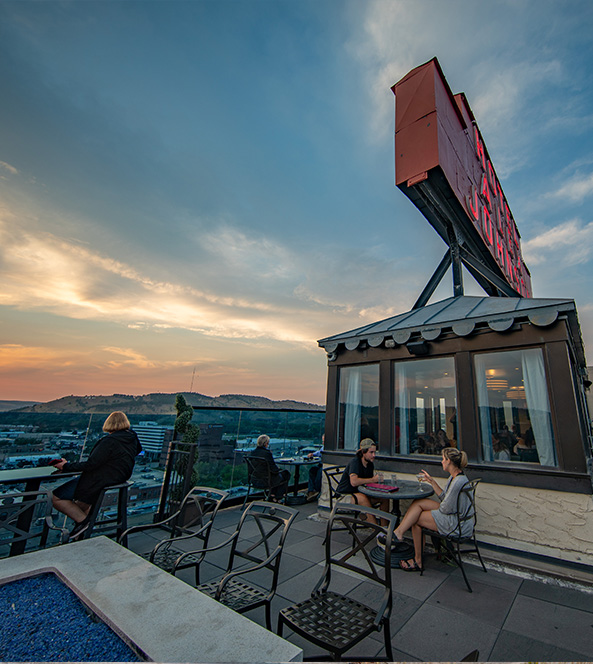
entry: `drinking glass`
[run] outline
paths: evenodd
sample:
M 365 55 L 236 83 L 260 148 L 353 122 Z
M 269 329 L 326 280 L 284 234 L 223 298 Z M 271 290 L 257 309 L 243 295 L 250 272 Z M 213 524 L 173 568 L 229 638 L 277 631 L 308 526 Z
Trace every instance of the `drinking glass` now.
M 422 473 L 418 473 L 416 476 L 418 481 L 419 487 L 420 490 L 422 487 L 422 483 L 424 479 L 424 474 Z

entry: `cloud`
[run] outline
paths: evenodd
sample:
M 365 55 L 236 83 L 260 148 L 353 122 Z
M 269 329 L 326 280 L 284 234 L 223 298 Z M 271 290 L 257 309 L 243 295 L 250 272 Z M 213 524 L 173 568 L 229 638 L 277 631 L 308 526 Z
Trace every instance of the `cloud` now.
M 593 173 L 583 174 L 578 173 L 564 183 L 560 188 L 553 192 L 547 193 L 547 197 L 563 199 L 567 199 L 574 203 L 582 203 L 585 198 L 593 195 Z
M 557 98 L 550 96 L 550 88 L 568 86 L 571 79 L 561 51 L 541 43 L 541 34 L 553 15 L 560 45 L 564 32 L 570 32 L 570 17 L 560 16 L 550 2 L 540 14 L 532 3 L 478 3 L 462 0 L 411 2 L 404 0 L 371 0 L 361 4 L 363 14 L 357 18 L 364 28 L 353 25 L 349 51 L 363 69 L 370 102 L 370 139 L 383 144 L 393 129 L 394 99 L 389 88 L 413 68 L 437 56 L 453 92 L 465 91 L 488 145 L 499 176 L 505 177 L 521 168 L 529 159 L 546 127 L 557 116 L 566 114 L 566 104 L 559 108 Z M 538 122 L 534 123 L 531 108 L 538 108 Z
M 19 173 L 18 169 L 4 161 L 0 161 L 0 169 L 3 169 L 7 171 L 12 175 L 18 175 Z
M 575 219 L 556 226 L 527 241 L 522 244 L 523 254 L 528 265 L 550 264 L 573 265 L 587 262 L 593 253 L 593 222 L 584 225 L 580 220 Z
M 43 364 L 48 363 L 54 363 L 56 360 L 63 359 L 62 355 L 58 349 L 50 349 L 38 346 L 28 346 L 21 344 L 0 344 L 0 372 L 16 368 L 20 370 L 25 370 L 32 367 L 38 367 Z
M 199 333 L 208 337 L 256 341 L 278 341 L 313 349 L 315 340 L 334 330 L 341 331 L 405 309 L 407 289 L 404 281 L 398 276 L 398 295 L 394 298 L 393 289 L 402 262 L 381 256 L 382 249 L 371 246 L 356 249 L 338 246 L 329 255 L 324 249 L 313 246 L 290 246 L 266 235 L 245 232 L 227 222 L 201 235 L 200 264 L 179 261 L 173 278 L 164 281 L 156 276 L 161 267 L 141 258 L 121 260 L 74 240 L 38 230 L 36 221 L 3 211 L 0 215 L 0 277 L 3 283 L 0 304 L 24 310 L 49 312 L 74 319 L 102 321 L 119 324 L 131 330 L 169 330 L 173 328 Z M 147 363 L 146 358 L 120 349 L 119 356 L 127 355 L 127 362 Z M 408 284 L 408 288 L 419 289 L 415 284 Z

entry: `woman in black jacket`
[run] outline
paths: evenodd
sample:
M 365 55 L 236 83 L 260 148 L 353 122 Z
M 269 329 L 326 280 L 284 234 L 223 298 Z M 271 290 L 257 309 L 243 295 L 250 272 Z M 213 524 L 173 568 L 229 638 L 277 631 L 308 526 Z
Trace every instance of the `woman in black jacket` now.
M 109 415 L 103 426 L 103 431 L 108 434 L 97 442 L 86 461 L 69 463 L 65 458 L 54 464 L 57 469 L 66 472 L 82 471 L 80 476 L 53 490 L 52 501 L 54 507 L 74 520 L 76 524 L 70 535 L 70 540 L 77 539 L 88 527 L 88 514 L 91 507 L 98 497 L 102 489 L 108 486 L 125 482 L 132 474 L 136 456 L 143 450 L 135 432 L 131 430 L 129 420 L 123 412 L 115 411 Z

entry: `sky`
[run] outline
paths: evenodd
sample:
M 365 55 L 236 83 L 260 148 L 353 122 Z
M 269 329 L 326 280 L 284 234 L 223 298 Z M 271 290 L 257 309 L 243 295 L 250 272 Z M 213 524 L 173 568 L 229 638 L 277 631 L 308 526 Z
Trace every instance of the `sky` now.
M 45 401 L 67 395 L 193 391 L 213 396 L 234 393 L 325 403 L 327 360 L 316 340 L 410 310 L 446 250 L 443 241 L 394 183 L 394 97 L 390 87 L 413 68 L 437 56 L 453 93 L 466 93 L 522 237 L 523 256 L 532 275 L 533 296 L 575 299 L 586 349 L 593 349 L 593 26 L 593 4 L 588 0 L 124 0 L 0 0 L 0 398 Z M 452 296 L 452 278 L 448 274 L 430 302 Z M 483 293 L 466 272 L 466 295 Z

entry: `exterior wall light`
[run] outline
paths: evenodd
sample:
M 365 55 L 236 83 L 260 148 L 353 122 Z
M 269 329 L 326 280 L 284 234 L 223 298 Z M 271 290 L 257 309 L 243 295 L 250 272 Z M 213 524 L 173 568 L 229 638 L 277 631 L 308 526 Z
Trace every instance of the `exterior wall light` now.
M 406 347 L 408 351 L 411 355 L 415 355 L 420 356 L 429 354 L 429 347 L 427 341 L 416 341 L 414 342 L 410 342 L 406 343 Z

